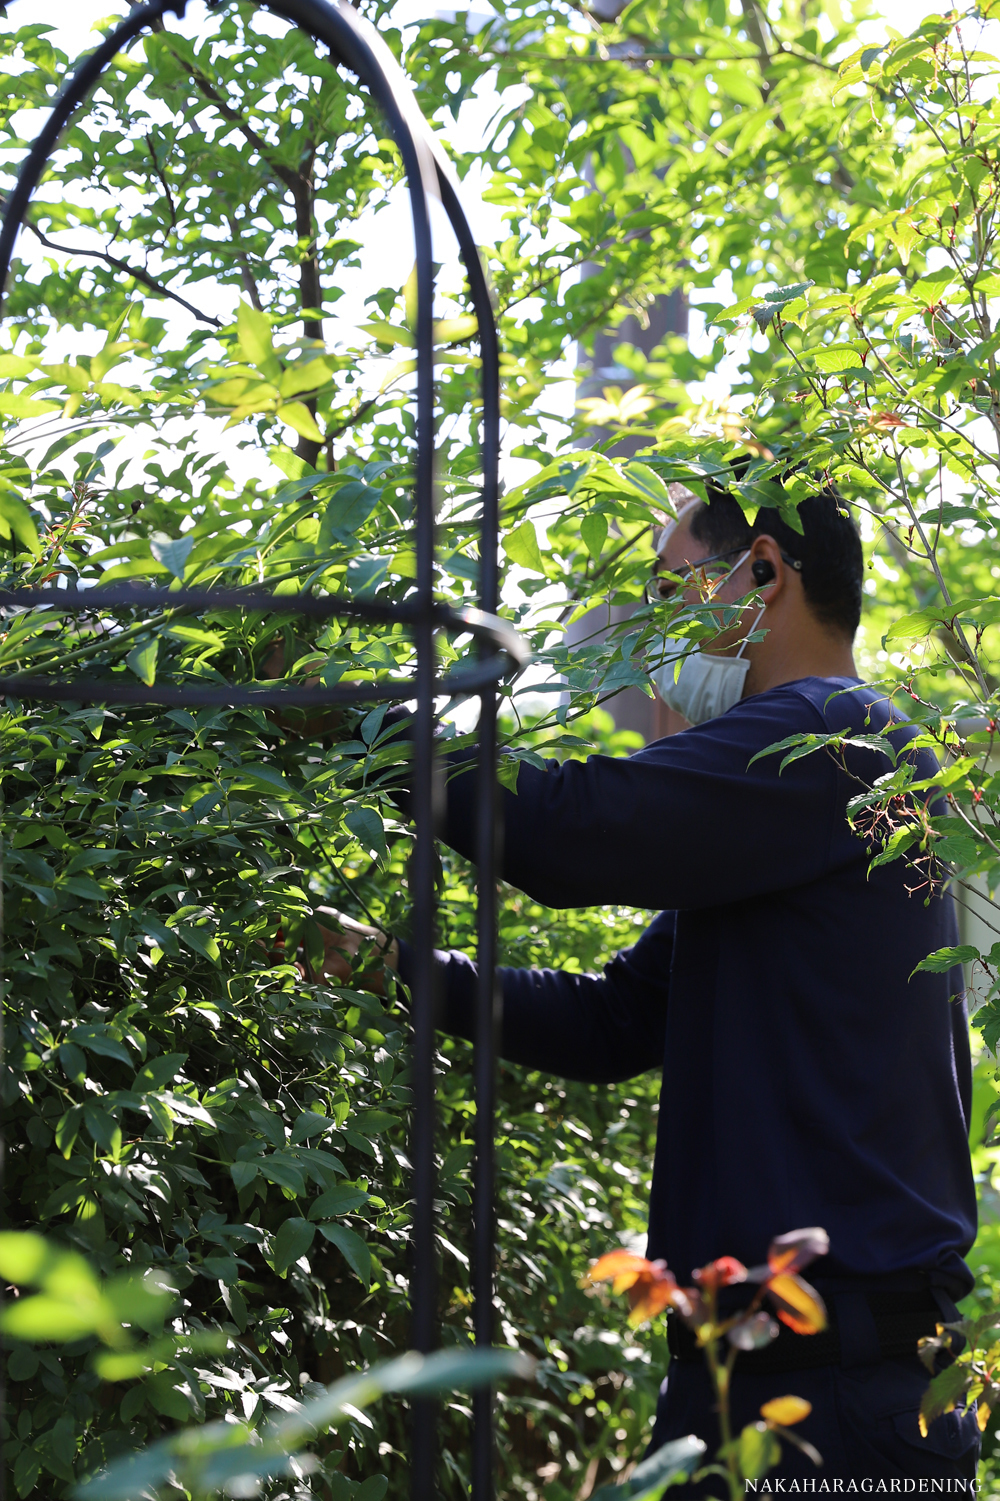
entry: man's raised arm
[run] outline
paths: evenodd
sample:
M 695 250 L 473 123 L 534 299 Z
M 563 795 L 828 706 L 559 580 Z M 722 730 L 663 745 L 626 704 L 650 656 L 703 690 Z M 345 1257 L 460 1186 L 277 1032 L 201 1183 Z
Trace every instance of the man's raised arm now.
M 523 761 L 514 793 L 503 790 L 503 878 L 552 908 L 628 904 L 654 910 L 698 909 L 814 881 L 829 865 L 837 804 L 847 802 L 831 757 L 820 754 L 797 760 L 780 773 L 781 755 L 753 758 L 788 735 L 827 729 L 821 709 L 795 684 L 740 703 L 725 715 L 624 758 L 593 755 L 584 761 L 548 762 L 544 771 Z M 447 803 L 444 841 L 468 858 L 475 859 L 476 753 L 461 752 L 447 756 Z M 849 697 L 841 700 L 843 715 L 864 713 Z M 867 752 L 878 773 L 890 764 Z M 823 699 L 835 690 L 831 683 L 821 689 Z
M 661 913 L 633 947 L 618 954 L 599 975 L 501 967 L 498 974 L 502 990 L 502 1017 L 499 1053 L 506 1060 L 582 1082 L 613 1084 L 662 1065 L 675 917 L 673 913 Z M 441 1026 L 447 1032 L 473 1040 L 476 966 L 467 956 L 452 952 L 438 954 L 443 1002 Z M 400 977 L 407 980 L 408 950 L 400 943 Z
M 561 971 L 501 968 L 498 973 L 502 989 L 501 1056 L 507 1060 L 581 1082 L 610 1083 L 622 1081 L 662 1065 L 675 920 L 671 911 L 658 916 L 634 946 L 619 953 L 599 976 Z M 328 951 L 323 974 L 382 993 L 382 968 L 376 964 L 354 975 L 348 961 L 362 950 L 369 965 L 373 949 L 380 950 L 384 964 L 408 983 L 411 957 L 407 943 L 395 940 L 380 944 L 375 934 L 331 912 L 341 931 L 321 928 Z M 473 1041 L 477 970 L 474 962 L 459 952 L 437 953 L 442 1030 Z

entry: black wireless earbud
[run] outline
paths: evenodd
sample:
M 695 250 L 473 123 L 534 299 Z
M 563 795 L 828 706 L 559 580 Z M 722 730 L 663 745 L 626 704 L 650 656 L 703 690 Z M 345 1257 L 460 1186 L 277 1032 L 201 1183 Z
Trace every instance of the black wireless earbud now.
M 751 573 L 756 585 L 762 586 L 776 579 L 773 565 L 767 559 L 756 559 L 751 566 Z

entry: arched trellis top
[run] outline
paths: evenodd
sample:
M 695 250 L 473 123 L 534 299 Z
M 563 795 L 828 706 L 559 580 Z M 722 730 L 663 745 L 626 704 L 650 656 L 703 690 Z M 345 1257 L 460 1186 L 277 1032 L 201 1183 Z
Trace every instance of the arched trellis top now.
M 430 585 L 433 562 L 433 268 L 429 197 L 439 197 L 455 233 L 468 278 L 471 298 L 476 313 L 481 357 L 483 489 L 482 493 L 480 606 L 485 612 L 494 613 L 497 605 L 497 482 L 499 447 L 499 350 L 490 290 L 470 226 L 459 199 L 450 164 L 421 113 L 408 82 L 379 33 L 345 0 L 265 0 L 266 7 L 327 44 L 333 57 L 356 73 L 382 108 L 401 153 L 410 199 L 415 245 L 417 300 L 415 336 L 417 447 L 415 494 L 419 545 L 421 521 L 431 520 L 424 528 L 431 553 L 417 556 L 417 590 Z M 55 100 L 52 112 L 25 160 L 6 205 L 0 239 L 0 298 L 5 288 L 15 241 L 31 198 L 65 126 L 122 48 L 169 12 L 183 16 L 187 0 L 145 0 L 77 67 Z
M 400 681 L 319 688 L 279 688 L 264 684 L 144 687 L 96 678 L 0 677 L 0 693 L 17 699 L 185 705 L 305 706 L 376 699 L 417 700 L 413 738 L 412 803 L 416 840 L 411 872 L 414 935 L 412 985 L 414 1111 L 411 1148 L 414 1170 L 411 1297 L 413 1346 L 427 1352 L 436 1342 L 436 1306 L 434 1197 L 434 975 L 435 697 L 441 693 L 478 693 L 480 700 L 476 845 L 479 872 L 475 1078 L 477 1107 L 473 1261 L 476 1346 L 493 1343 L 493 1128 L 496 1018 L 496 855 L 498 843 L 496 715 L 498 678 L 525 665 L 525 644 L 496 614 L 498 596 L 499 348 L 487 278 L 446 157 L 417 106 L 411 88 L 380 34 L 345 0 L 263 0 L 267 8 L 313 36 L 362 81 L 383 111 L 403 159 L 412 214 L 416 265 L 416 451 L 415 474 L 416 586 L 404 602 L 391 604 L 342 596 L 274 595 L 262 588 L 194 590 L 99 586 L 92 589 L 17 589 L 0 591 L 0 609 L 46 607 L 51 614 L 157 608 L 275 610 L 319 617 L 342 616 L 406 623 L 413 631 L 417 661 L 415 677 Z M 432 196 L 440 200 L 456 235 L 478 324 L 482 398 L 480 558 L 480 609 L 458 609 L 435 602 L 433 591 L 435 553 Z M 0 298 L 5 287 L 14 245 L 29 202 L 66 125 L 121 49 L 169 12 L 183 17 L 186 0 L 144 0 L 76 69 L 57 96 L 51 114 L 21 167 L 0 231 Z M 429 1501 L 435 1493 L 435 1408 L 425 1400 L 413 1406 L 410 1484 L 415 1501 Z M 481 1388 L 473 1398 L 472 1492 L 477 1501 L 487 1501 L 493 1491 L 492 1395 Z M 436 679 L 433 635 L 441 628 L 478 637 L 480 662 Z

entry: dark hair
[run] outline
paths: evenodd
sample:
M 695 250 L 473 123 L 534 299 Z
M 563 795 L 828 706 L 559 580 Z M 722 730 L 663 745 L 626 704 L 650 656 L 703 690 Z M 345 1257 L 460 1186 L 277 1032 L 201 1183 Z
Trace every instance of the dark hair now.
M 841 496 L 832 487 L 807 497 L 796 508 L 803 527 L 802 535 L 786 523 L 775 508 L 761 507 L 752 525 L 734 496 L 711 478 L 706 480 L 707 501 L 695 509 L 690 524 L 691 533 L 712 555 L 750 547 L 757 536 L 771 535 L 782 550 L 802 562 L 801 576 L 805 596 L 817 619 L 853 640 L 862 615 L 863 552 L 858 528 Z

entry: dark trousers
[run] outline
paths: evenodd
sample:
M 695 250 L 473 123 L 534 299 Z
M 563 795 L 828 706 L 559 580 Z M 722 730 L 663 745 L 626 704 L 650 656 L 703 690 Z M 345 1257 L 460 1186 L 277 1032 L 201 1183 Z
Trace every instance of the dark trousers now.
M 885 1492 L 957 1495 L 973 1493 L 979 1452 L 979 1433 L 974 1409 L 960 1409 L 936 1419 L 925 1439 L 918 1429 L 918 1411 L 929 1377 L 916 1358 L 862 1365 L 832 1366 L 775 1374 L 741 1373 L 737 1362 L 731 1390 L 731 1418 L 733 1434 L 760 1418 L 760 1406 L 774 1396 L 797 1395 L 812 1403 L 812 1413 L 793 1430 L 813 1445 L 824 1458 L 821 1468 L 784 1440 L 781 1464 L 748 1490 L 747 1494 L 859 1494 Z M 649 1453 L 666 1441 L 693 1433 L 708 1443 L 706 1462 L 714 1457 L 721 1441 L 708 1374 L 702 1362 L 675 1359 L 662 1386 Z M 668 1490 L 669 1497 L 729 1496 L 717 1478 L 696 1485 L 686 1484 Z

